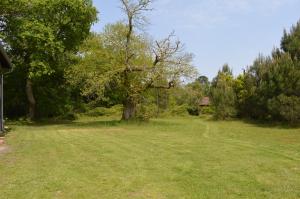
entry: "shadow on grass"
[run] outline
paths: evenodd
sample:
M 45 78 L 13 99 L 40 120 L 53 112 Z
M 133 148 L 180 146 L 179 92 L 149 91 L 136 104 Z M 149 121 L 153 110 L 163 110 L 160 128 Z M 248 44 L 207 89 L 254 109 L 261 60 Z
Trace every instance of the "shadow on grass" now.
M 101 127 L 112 126 L 116 126 L 124 122 L 120 121 L 121 120 L 104 120 L 98 119 L 100 120 L 88 121 L 80 121 L 76 120 L 72 121 L 68 120 L 64 120 L 56 121 L 58 120 L 38 121 L 11 121 L 7 122 L 8 125 L 25 126 L 36 127 L 51 126 L 55 126 L 59 125 L 67 127 L 71 126 L 74 127 Z
M 114 127 L 119 125 L 123 123 L 122 121 L 118 120 L 99 120 L 101 119 L 94 121 L 76 121 L 69 123 L 68 123 L 63 126 L 72 127 L 78 127 L 78 128 L 82 127 L 86 128 L 91 127 L 91 128 L 100 127 Z
M 51 119 L 43 120 L 30 121 L 24 120 L 11 120 L 5 123 L 9 126 L 13 125 L 20 126 L 37 126 L 35 127 L 49 126 L 56 125 L 71 126 L 86 127 L 91 126 L 95 127 L 96 126 L 116 126 L 122 124 L 126 125 L 127 124 L 131 125 L 129 124 L 142 125 L 147 124 L 150 122 L 136 121 L 125 121 L 114 119 L 110 119 L 98 117 L 91 117 L 91 120 L 55 120 Z
M 44 120 L 36 121 L 32 122 L 24 120 L 20 121 L 8 121 L 7 123 L 8 125 L 25 126 L 39 127 L 56 125 L 61 125 L 67 127 L 76 127 L 81 128 L 79 127 L 85 128 L 92 127 L 90 128 L 101 127 L 114 127 L 122 125 L 123 126 L 131 125 L 134 126 L 148 126 L 171 127 L 176 127 L 181 125 L 185 125 L 186 120 L 181 120 L 184 118 L 155 118 L 148 121 L 139 121 L 135 120 L 131 121 L 124 121 L 115 119 L 105 118 L 100 117 L 98 118 L 91 118 L 91 120 L 72 120 L 74 121 L 68 120 Z M 246 124 L 258 127 L 265 128 L 288 129 L 295 129 L 300 128 L 300 124 L 294 125 L 290 125 L 286 123 L 281 122 L 261 121 L 250 119 L 243 119 L 235 118 L 224 120 L 219 120 L 211 116 L 204 115 L 206 116 L 200 116 L 199 120 L 218 123 L 219 122 L 228 122 L 228 124 L 235 121 L 238 122 L 242 122 Z M 188 119 L 187 117 L 183 119 Z
M 202 119 L 207 121 L 214 122 L 221 122 L 219 121 L 225 122 L 240 121 L 246 124 L 258 127 L 265 128 L 284 129 L 295 129 L 300 128 L 300 124 L 290 124 L 286 122 L 271 121 L 263 120 L 256 120 L 248 118 L 232 118 L 223 120 L 215 118 L 216 117 L 210 116 L 212 117 L 206 117 Z
M 247 124 L 248 124 L 263 128 L 268 128 L 285 129 L 295 129 L 300 128 L 300 124 L 290 124 L 286 122 L 281 122 L 269 121 L 265 121 L 249 119 L 241 119 L 241 121 Z
M 46 120 L 33 121 L 21 120 L 9 120 L 11 121 L 7 121 L 6 124 L 9 125 L 26 126 L 40 126 L 57 125 L 64 125 L 73 123 L 75 121 L 67 120 Z

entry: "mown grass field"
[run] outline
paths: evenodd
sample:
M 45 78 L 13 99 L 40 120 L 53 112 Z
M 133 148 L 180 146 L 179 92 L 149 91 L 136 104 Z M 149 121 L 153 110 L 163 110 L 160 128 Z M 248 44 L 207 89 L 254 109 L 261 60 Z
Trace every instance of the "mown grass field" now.
M 0 199 L 50 199 L 54 198 L 71 199 L 88 199 L 149 198 L 157 199 L 170 198 L 264 198 L 293 199 L 300 198 L 300 129 L 292 129 L 276 127 L 263 127 L 239 121 L 218 122 L 190 117 L 191 118 L 155 119 L 148 123 L 121 123 L 116 120 L 101 118 L 86 118 L 69 124 L 55 124 L 25 125 L 11 124 L 12 130 L 6 137 L 6 141 L 10 148 L 8 152 L 0 154 Z

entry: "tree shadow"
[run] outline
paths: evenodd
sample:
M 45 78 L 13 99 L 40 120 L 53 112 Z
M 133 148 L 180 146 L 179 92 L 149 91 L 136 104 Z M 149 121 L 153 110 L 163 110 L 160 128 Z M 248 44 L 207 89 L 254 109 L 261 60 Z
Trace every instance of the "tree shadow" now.
M 145 125 L 149 124 L 149 122 L 137 121 L 136 120 L 130 121 L 123 121 L 119 119 L 112 119 L 104 118 L 98 117 L 100 118 L 94 118 L 91 120 L 52 120 L 50 119 L 46 120 L 28 121 L 24 120 L 20 121 L 9 121 L 6 123 L 10 126 L 28 126 L 33 127 L 54 126 L 75 127 L 81 128 L 79 127 L 85 127 L 85 128 L 89 127 L 93 128 L 98 127 L 107 127 L 123 125 Z
M 74 122 L 75 121 L 67 120 L 39 120 L 35 121 L 19 120 L 11 120 L 6 122 L 7 125 L 26 126 L 35 126 L 39 127 L 40 126 L 63 125 L 70 124 Z
M 139 121 L 135 120 L 131 121 L 124 121 L 117 119 L 112 119 L 104 118 L 98 117 L 100 118 L 93 118 L 93 120 L 88 120 L 84 121 L 78 120 L 43 120 L 31 122 L 29 121 L 7 121 L 8 126 L 14 125 L 17 126 L 29 126 L 33 127 L 54 126 L 74 127 L 81 128 L 85 128 L 92 127 L 90 128 L 101 127 L 114 127 L 122 125 L 123 126 L 128 126 L 132 125 L 139 126 L 151 126 L 172 127 L 182 125 L 182 122 L 177 122 L 175 117 L 173 121 L 171 117 L 167 119 L 163 118 L 152 119 L 149 121 Z M 295 129 L 300 128 L 300 124 L 291 125 L 286 123 L 281 122 L 261 121 L 250 119 L 242 119 L 236 118 L 224 120 L 219 120 L 211 116 L 206 116 L 204 117 L 200 117 L 201 120 L 209 122 L 234 122 L 234 121 L 238 122 L 242 122 L 246 124 L 258 127 L 265 128 L 288 129 Z
M 241 119 L 242 122 L 248 124 L 259 127 L 264 128 L 268 128 L 285 129 L 296 129 L 300 128 L 300 124 L 290 124 L 286 122 L 268 121 L 256 120 L 250 119 L 244 118 L 246 119 Z
M 92 127 L 90 128 L 101 127 L 113 127 L 118 126 L 123 123 L 121 120 L 99 120 L 95 121 L 74 121 L 70 123 L 64 124 L 64 126 L 69 127 L 85 128 Z
M 250 125 L 263 128 L 267 128 L 282 129 L 296 129 L 300 128 L 300 124 L 290 124 L 286 122 L 281 122 L 262 120 L 256 120 L 249 118 L 231 118 L 223 120 L 215 118 L 216 117 L 211 116 L 209 117 L 202 117 L 203 120 L 211 122 L 232 122 L 236 121 L 237 122 L 239 121 L 244 123 Z

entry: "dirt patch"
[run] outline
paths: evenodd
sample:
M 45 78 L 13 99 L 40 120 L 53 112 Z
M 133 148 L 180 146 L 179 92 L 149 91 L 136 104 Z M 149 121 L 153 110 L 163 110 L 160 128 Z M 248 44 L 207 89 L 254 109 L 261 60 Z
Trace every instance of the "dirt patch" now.
M 10 147 L 6 145 L 0 145 L 0 155 L 10 152 Z
M 2 137 L 0 137 L 0 146 L 4 145 L 5 143 L 4 138 Z

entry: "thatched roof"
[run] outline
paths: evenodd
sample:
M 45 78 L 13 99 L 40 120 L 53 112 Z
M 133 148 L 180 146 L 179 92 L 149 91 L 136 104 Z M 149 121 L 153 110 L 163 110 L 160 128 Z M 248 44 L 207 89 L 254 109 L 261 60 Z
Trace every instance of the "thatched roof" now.
M 203 97 L 201 101 L 200 102 L 200 106 L 209 106 L 210 104 L 210 98 L 208 97 Z
M 0 44 L 0 63 L 1 71 L 5 71 L 10 70 L 12 66 L 11 65 L 10 59 L 9 58 L 4 50 Z

